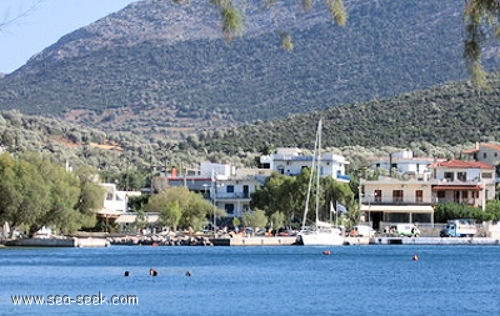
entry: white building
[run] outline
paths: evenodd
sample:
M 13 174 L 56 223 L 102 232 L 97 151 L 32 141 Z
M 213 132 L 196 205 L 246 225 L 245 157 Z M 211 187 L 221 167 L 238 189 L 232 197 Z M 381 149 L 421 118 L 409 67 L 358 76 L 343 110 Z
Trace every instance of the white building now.
M 138 191 L 120 191 L 116 189 L 116 184 L 112 183 L 102 183 L 100 184 L 105 190 L 104 198 L 103 203 L 103 207 L 97 211 L 97 215 L 104 223 L 109 224 L 120 221 L 120 216 L 125 218 L 128 213 L 128 198 L 132 196 L 140 196 L 142 192 Z
M 142 192 L 138 191 L 120 191 L 116 189 L 116 184 L 112 183 L 101 183 L 100 185 L 105 189 L 105 193 L 103 205 L 102 212 L 112 212 L 123 213 L 128 211 L 127 206 L 128 201 L 128 197 L 135 196 L 140 196 Z
M 269 156 L 261 156 L 261 163 L 269 163 L 270 169 L 285 175 L 294 176 L 300 174 L 304 168 L 311 168 L 313 159 L 313 156 L 308 155 L 304 155 L 302 150 L 295 148 L 278 148 L 276 153 Z M 343 156 L 331 153 L 323 153 L 320 158 L 320 174 L 323 178 L 329 176 L 338 181 L 345 182 L 349 182 L 350 178 L 346 174 L 345 168 L 349 163 Z
M 395 152 L 390 154 L 386 157 L 380 157 L 372 158 L 371 167 L 372 170 L 380 169 L 385 170 L 389 175 L 393 170 L 410 178 L 417 178 L 421 180 L 425 180 L 429 179 L 430 171 L 428 167 L 431 164 L 437 161 L 444 161 L 444 159 L 440 160 L 430 157 L 415 157 L 413 151 L 409 150 Z
M 266 178 L 270 175 L 271 171 L 263 169 L 237 169 L 231 165 L 208 163 L 203 163 L 199 165 L 201 170 L 194 175 L 176 175 L 174 172 L 168 180 L 169 186 L 185 186 L 191 191 L 201 193 L 219 208 L 225 210 L 228 217 L 241 217 L 243 213 L 250 210 L 250 206 L 251 194 L 260 186 L 264 184 Z
M 396 223 L 433 223 L 433 209 L 436 204 L 449 202 L 464 203 L 484 210 L 487 201 L 495 198 L 494 166 L 485 163 L 455 160 L 432 163 L 428 168 L 431 172 L 430 179 L 420 178 L 399 179 L 388 177 L 381 177 L 377 180 L 360 180 L 360 210 L 364 213 L 365 219 L 373 228 L 378 229 L 386 225 Z
M 402 180 L 389 177 L 381 177 L 377 180 L 360 180 L 360 210 L 364 213 L 365 221 L 375 229 L 379 229 L 384 226 L 394 223 L 433 223 L 433 218 L 434 210 L 432 204 L 432 185 L 430 182 L 416 179 Z
M 434 203 L 452 202 L 469 204 L 474 207 L 478 207 L 484 210 L 486 205 L 486 201 L 491 200 L 495 198 L 495 166 L 482 162 L 454 160 L 443 162 L 438 162 L 428 167 L 433 170 L 432 180 L 432 197 Z
M 500 144 L 484 143 L 476 143 L 475 148 L 467 150 L 462 151 L 462 155 L 463 154 L 470 159 L 475 161 L 482 162 L 495 166 L 496 170 L 496 183 L 500 182 Z

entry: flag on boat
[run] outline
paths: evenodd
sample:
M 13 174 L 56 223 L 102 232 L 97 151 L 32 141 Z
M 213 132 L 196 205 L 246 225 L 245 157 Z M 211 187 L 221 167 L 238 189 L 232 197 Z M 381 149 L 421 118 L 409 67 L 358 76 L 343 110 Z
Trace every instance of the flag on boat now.
M 336 211 L 341 214 L 343 213 L 347 213 L 347 208 L 342 204 L 338 202 L 336 204 L 337 208 L 336 206 Z

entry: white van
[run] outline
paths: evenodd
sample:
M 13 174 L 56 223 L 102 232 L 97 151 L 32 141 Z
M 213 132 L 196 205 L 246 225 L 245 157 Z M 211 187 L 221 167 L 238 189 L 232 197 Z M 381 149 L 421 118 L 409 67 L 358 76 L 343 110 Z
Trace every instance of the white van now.
M 373 237 L 375 233 L 375 231 L 372 227 L 365 225 L 358 225 L 353 227 L 355 236 L 369 237 Z
M 416 225 L 408 223 L 403 223 L 405 224 L 397 224 L 396 227 L 396 234 L 400 236 L 416 237 L 420 236 L 420 231 Z

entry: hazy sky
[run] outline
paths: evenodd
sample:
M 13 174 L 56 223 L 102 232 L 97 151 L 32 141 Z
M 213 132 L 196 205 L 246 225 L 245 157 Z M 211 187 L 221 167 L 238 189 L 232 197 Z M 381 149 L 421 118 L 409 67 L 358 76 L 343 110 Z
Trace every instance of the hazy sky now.
M 9 73 L 24 65 L 29 58 L 54 43 L 63 36 L 81 27 L 89 24 L 113 12 L 120 10 L 128 4 L 138 0 L 0 0 L 0 24 L 7 23 L 0 31 L 0 72 Z

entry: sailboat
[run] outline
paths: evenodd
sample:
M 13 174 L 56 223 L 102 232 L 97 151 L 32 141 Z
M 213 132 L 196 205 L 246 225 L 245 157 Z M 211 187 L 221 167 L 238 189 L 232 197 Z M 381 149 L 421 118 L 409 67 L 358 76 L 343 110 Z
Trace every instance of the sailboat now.
M 319 216 L 320 177 L 321 147 L 321 141 L 322 121 L 320 118 L 318 125 L 314 149 L 314 153 L 306 198 L 302 227 L 301 231 L 297 235 L 297 244 L 305 245 L 330 246 L 344 245 L 345 238 L 342 230 L 328 222 L 320 221 Z M 315 220 L 314 224 L 310 226 L 306 226 L 307 215 L 309 210 L 310 198 L 313 185 L 313 179 L 316 172 L 315 195 Z

